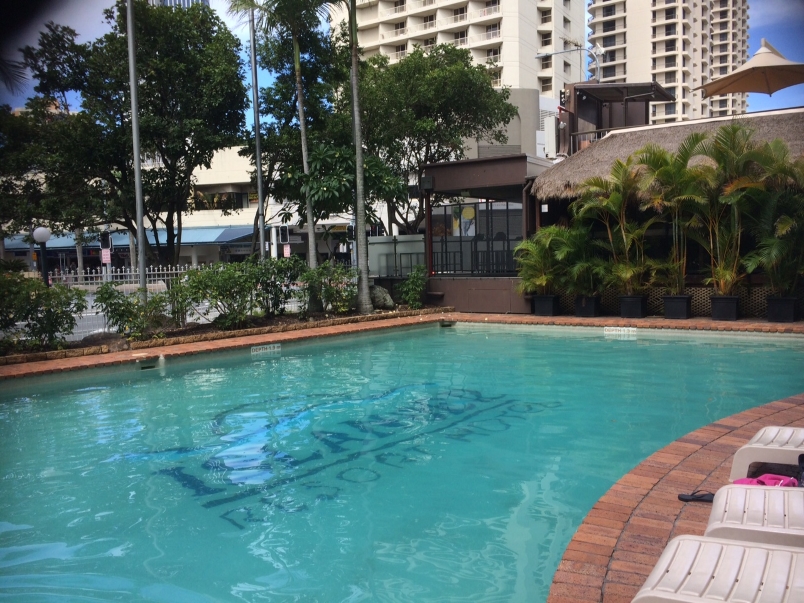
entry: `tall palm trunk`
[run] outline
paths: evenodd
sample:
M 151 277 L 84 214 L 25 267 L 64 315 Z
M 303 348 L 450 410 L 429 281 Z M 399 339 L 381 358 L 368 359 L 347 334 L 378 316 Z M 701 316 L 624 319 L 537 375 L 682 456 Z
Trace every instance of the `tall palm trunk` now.
M 301 73 L 300 54 L 300 49 L 296 32 L 293 32 L 292 36 L 294 56 L 294 64 L 296 83 L 297 102 L 301 140 L 303 170 L 306 176 L 309 173 L 306 126 L 303 97 L 303 89 Z M 311 268 L 317 268 L 317 256 L 313 210 L 312 203 L 310 199 L 309 194 L 305 193 L 306 213 L 308 236 L 308 266 Z
M 356 174 L 356 196 L 355 225 L 357 249 L 358 271 L 358 312 L 362 314 L 369 314 L 373 312 L 373 307 L 370 297 L 368 278 L 368 263 L 364 179 L 362 139 L 362 129 L 359 100 L 358 83 L 358 69 L 359 65 L 356 14 L 356 0 L 351 0 L 349 4 L 351 67 L 351 82 Z

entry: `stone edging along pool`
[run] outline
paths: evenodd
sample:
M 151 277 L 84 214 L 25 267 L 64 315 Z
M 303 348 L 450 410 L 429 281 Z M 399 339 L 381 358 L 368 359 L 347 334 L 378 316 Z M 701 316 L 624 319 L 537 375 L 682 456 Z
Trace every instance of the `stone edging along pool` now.
M 312 322 L 305 322 L 230 331 L 221 331 L 163 339 L 153 339 L 142 341 L 130 342 L 130 350 L 137 350 L 235 338 L 257 335 L 262 335 L 347 324 L 370 322 L 403 317 L 439 314 L 452 311 L 451 307 L 418 309 L 365 315 L 340 317 Z M 86 347 L 6 356 L 0 356 L 0 366 L 14 364 L 105 354 L 111 352 L 106 344 Z
M 553 579 L 547 603 L 628 603 L 636 595 L 670 539 L 681 534 L 703 534 L 711 506 L 699 503 L 680 503 L 676 494 L 702 489 L 714 492 L 728 482 L 732 454 L 762 427 L 769 425 L 792 425 L 804 427 L 804 398 L 803 394 L 759 406 L 728 417 L 694 431 L 651 455 L 613 485 L 589 512 L 569 543 Z M 136 362 L 150 358 L 180 356 L 242 348 L 248 346 L 402 327 L 447 320 L 491 324 L 519 324 L 588 327 L 623 327 L 764 333 L 781 333 L 804 335 L 804 322 L 780 325 L 759 321 L 716 322 L 709 319 L 669 320 L 654 317 L 643 319 L 552 317 L 539 317 L 528 315 L 493 315 L 454 313 L 451 308 L 439 308 L 403 316 L 378 315 L 381 319 L 356 320 L 352 318 L 331 320 L 325 325 L 249 334 L 234 338 L 188 341 L 177 345 L 173 340 L 162 347 L 104 353 L 99 355 L 55 358 L 0 366 L 0 380 Z
M 728 483 L 733 454 L 763 427 L 770 425 L 788 425 L 804 427 L 804 393 L 756 407 L 720 420 L 692 432 L 651 455 L 618 481 L 597 502 L 584 519 L 568 545 L 553 579 L 547 603 L 629 603 L 644 583 L 667 543 L 673 537 L 684 534 L 703 535 L 712 505 L 699 503 L 683 503 L 677 500 L 677 494 L 703 490 L 714 492 Z

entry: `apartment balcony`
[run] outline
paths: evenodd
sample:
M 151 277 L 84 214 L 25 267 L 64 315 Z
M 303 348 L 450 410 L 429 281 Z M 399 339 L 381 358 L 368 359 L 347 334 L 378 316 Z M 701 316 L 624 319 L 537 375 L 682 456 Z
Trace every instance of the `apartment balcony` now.
M 474 48 L 491 48 L 498 45 L 501 38 L 501 33 L 499 29 L 487 32 L 485 32 L 477 35 L 469 36 L 469 45 Z
M 406 26 L 405 28 L 399 28 L 384 32 L 380 34 L 380 40 L 386 41 L 393 40 L 402 37 L 407 36 L 409 30 Z
M 385 18 L 392 17 L 403 14 L 407 12 L 407 4 L 402 4 L 402 5 L 394 7 L 390 9 L 382 10 L 379 13 L 380 18 Z
M 366 8 L 372 6 L 376 6 L 379 2 L 379 0 L 357 0 L 356 8 L 360 9 L 362 8 Z
M 422 38 L 420 39 L 435 37 L 437 32 L 436 26 L 436 22 L 431 22 L 427 23 L 423 23 L 417 24 L 408 28 L 410 37 L 413 38 Z
M 501 7 L 499 5 L 495 6 L 487 7 L 483 9 L 471 12 L 469 14 L 470 21 L 474 23 L 482 23 L 488 21 L 490 22 L 495 20 L 499 20 L 501 12 Z
M 393 64 L 398 62 L 404 58 L 408 54 L 406 50 L 402 51 L 394 52 L 388 54 L 389 58 L 389 63 Z
M 541 22 L 537 24 L 536 29 L 538 33 L 547 33 L 553 31 L 554 25 L 552 21 L 548 21 L 546 22 Z
M 412 15 L 416 14 L 419 12 L 432 9 L 437 5 L 437 0 L 409 0 L 407 4 L 408 6 L 408 13 Z
M 450 41 L 452 44 L 459 47 L 463 47 L 468 46 L 468 39 L 467 37 L 463 37 L 461 38 L 457 38 Z
M 655 58 L 660 59 L 667 56 L 677 56 L 679 53 L 678 47 L 674 47 L 670 49 L 665 48 L 661 47 L 652 52 L 652 57 Z

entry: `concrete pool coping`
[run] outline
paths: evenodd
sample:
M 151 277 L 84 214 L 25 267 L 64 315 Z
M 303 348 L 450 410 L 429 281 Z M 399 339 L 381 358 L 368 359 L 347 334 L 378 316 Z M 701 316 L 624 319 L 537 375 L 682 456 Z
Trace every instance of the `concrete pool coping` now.
M 761 428 L 768 425 L 789 425 L 804 427 L 804 398 L 803 394 L 758 406 L 715 422 L 688 434 L 649 456 L 616 482 L 594 505 L 574 534 L 553 577 L 548 603 L 629 603 L 644 582 L 668 541 L 679 534 L 703 534 L 711 506 L 699 503 L 680 503 L 677 494 L 701 489 L 713 492 L 727 483 L 733 454 Z M 374 332 L 389 328 L 408 327 L 446 320 L 475 323 L 593 327 L 627 327 L 739 333 L 768 333 L 804 335 L 804 322 L 780 324 L 756 320 L 723 322 L 702 318 L 671 320 L 653 317 L 644 319 L 552 317 L 525 315 L 496 315 L 449 312 L 322 327 L 129 351 L 0 366 L 0 380 L 127 364 L 161 357 L 176 357 L 246 348 L 252 346 L 358 333 Z

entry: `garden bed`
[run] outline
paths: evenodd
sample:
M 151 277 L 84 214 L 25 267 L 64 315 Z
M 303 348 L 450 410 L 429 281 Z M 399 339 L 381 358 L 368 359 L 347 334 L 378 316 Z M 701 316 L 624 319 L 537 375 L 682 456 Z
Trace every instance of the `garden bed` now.
M 318 315 L 303 321 L 292 315 L 286 315 L 265 320 L 263 324 L 256 323 L 252 328 L 224 331 L 211 324 L 192 324 L 180 329 L 174 329 L 164 332 L 161 337 L 140 341 L 128 341 L 117 333 L 107 333 L 90 336 L 78 342 L 72 342 L 66 349 L 0 356 L 0 365 L 18 364 L 22 363 L 103 354 L 110 352 L 130 349 L 134 350 L 239 337 L 291 331 L 313 328 L 374 321 L 402 317 L 446 313 L 455 310 L 450 307 L 430 307 L 417 310 L 376 311 L 372 314 L 362 315 L 357 314 L 336 316 Z

